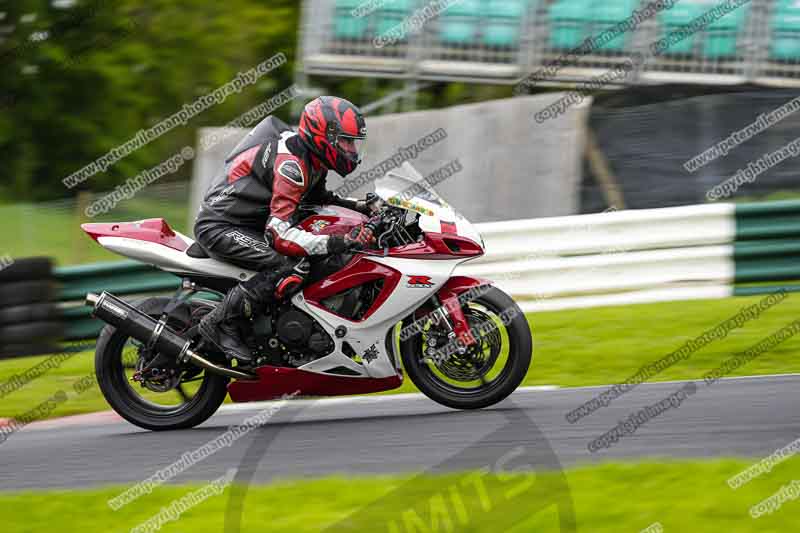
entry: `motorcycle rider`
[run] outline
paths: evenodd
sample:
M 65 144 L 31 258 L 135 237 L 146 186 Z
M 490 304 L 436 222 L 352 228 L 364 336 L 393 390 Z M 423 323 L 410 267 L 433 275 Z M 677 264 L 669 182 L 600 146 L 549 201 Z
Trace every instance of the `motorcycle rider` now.
M 341 253 L 365 247 L 374 241 L 372 230 L 363 224 L 345 235 L 316 235 L 297 227 L 300 203 L 342 206 L 369 215 L 376 207 L 367 201 L 342 198 L 326 188 L 327 173 L 331 170 L 346 178 L 361 163 L 367 132 L 364 117 L 356 106 L 340 97 L 324 96 L 310 102 L 302 113 L 297 134 L 277 117 L 270 116 L 257 125 L 233 151 L 226 161 L 225 172 L 212 181 L 204 199 L 194 227 L 196 239 L 208 255 L 219 260 L 257 271 L 256 275 L 231 290 L 220 305 L 203 318 L 199 326 L 201 337 L 243 364 L 252 363 L 252 354 L 239 329 L 246 326 L 255 309 L 262 308 L 282 298 L 290 286 L 296 286 L 302 280 L 291 272 L 302 257 Z

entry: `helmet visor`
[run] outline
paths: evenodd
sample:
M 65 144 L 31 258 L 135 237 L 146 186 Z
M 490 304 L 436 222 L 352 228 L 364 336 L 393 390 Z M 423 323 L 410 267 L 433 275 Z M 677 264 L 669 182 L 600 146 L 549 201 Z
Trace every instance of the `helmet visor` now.
M 356 136 L 340 135 L 337 142 L 337 149 L 352 161 L 361 162 L 366 152 L 366 137 L 362 136 Z

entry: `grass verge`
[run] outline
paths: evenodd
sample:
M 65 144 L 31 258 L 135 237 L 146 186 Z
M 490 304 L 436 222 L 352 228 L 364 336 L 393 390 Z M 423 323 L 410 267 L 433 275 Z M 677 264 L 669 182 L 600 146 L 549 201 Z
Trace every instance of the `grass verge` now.
M 789 499 L 779 509 L 758 518 L 750 517 L 750 508 L 800 477 L 800 462 L 787 462 L 734 491 L 725 481 L 751 464 L 741 460 L 613 463 L 566 470 L 566 485 L 554 474 L 521 474 L 493 481 L 490 474 L 470 473 L 439 476 L 333 477 L 310 481 L 285 481 L 250 488 L 243 501 L 242 531 L 299 532 L 452 532 L 467 533 L 509 531 L 514 533 L 567 531 L 560 529 L 555 505 L 535 511 L 543 501 L 573 502 L 578 531 L 602 533 L 638 532 L 658 522 L 667 531 L 718 533 L 791 531 L 800 520 L 800 502 Z M 21 533 L 51 531 L 56 523 L 62 533 L 93 531 L 127 531 L 154 516 L 159 511 L 200 486 L 164 486 L 115 512 L 105 502 L 120 493 L 121 487 L 73 491 L 0 493 L 0 510 L 7 530 Z M 163 523 L 162 532 L 194 531 L 199 533 L 223 531 L 226 506 L 234 488 L 230 487 L 221 494 L 215 495 L 182 513 L 177 520 Z

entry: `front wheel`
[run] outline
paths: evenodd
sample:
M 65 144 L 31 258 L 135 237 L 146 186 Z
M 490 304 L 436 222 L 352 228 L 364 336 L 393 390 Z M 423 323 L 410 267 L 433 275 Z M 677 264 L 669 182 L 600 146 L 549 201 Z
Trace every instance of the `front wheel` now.
M 405 369 L 410 379 L 426 396 L 443 405 L 457 409 L 478 409 L 494 405 L 509 396 L 524 380 L 532 360 L 532 336 L 526 317 L 511 297 L 494 287 L 488 287 L 481 295 L 464 305 L 464 313 L 477 343 L 462 353 L 453 350 L 453 342 L 442 325 L 427 317 L 420 318 L 413 328 L 414 316 L 403 321 L 403 331 L 417 331 L 415 335 L 405 338 L 401 332 L 400 351 Z

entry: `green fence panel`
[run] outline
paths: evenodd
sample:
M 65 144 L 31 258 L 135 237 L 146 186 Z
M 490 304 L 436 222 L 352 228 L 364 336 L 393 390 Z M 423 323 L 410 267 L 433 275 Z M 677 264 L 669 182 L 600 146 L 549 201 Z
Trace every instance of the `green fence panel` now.
M 735 208 L 735 218 L 736 228 L 734 244 L 735 276 L 736 283 L 751 282 L 784 281 L 800 279 L 800 201 L 791 200 L 787 201 L 737 204 Z
M 775 7 L 771 22 L 772 28 L 772 37 L 770 47 L 770 54 L 773 59 L 795 61 L 800 58 L 800 6 L 795 2 L 778 2 Z
M 800 237 L 800 202 L 792 200 L 790 201 L 737 204 L 735 210 L 736 234 L 735 240 L 737 242 L 755 239 L 769 239 L 793 237 Z
M 86 265 L 59 267 L 54 270 L 57 279 L 63 282 L 81 279 L 94 276 L 104 276 L 111 273 L 116 274 L 121 274 L 131 272 L 139 272 L 148 269 L 154 268 L 139 262 L 133 261 L 116 261 L 112 262 L 95 263 Z
M 488 0 L 484 3 L 487 19 L 483 29 L 483 41 L 487 46 L 498 47 L 514 48 L 519 46 L 524 16 L 528 8 L 526 0 Z
M 630 17 L 639 2 L 638 0 L 617 0 L 614 2 L 608 2 L 605 0 L 596 1 L 592 8 L 594 21 L 592 31 L 593 35 L 599 35 L 606 31 L 614 27 L 620 22 Z M 601 46 L 599 50 L 620 52 L 624 50 L 627 44 L 633 36 L 630 32 L 623 32 L 617 37 Z
M 769 239 L 735 242 L 734 245 L 734 259 L 755 258 L 762 258 L 772 256 L 783 256 L 787 255 L 800 254 L 800 238 L 792 239 Z
M 151 266 L 131 261 L 123 261 L 70 267 L 56 268 L 56 278 L 61 284 L 60 301 L 73 303 L 63 303 L 60 313 L 61 318 L 65 323 L 65 339 L 76 340 L 96 338 L 105 323 L 92 317 L 90 306 L 82 305 L 86 294 L 90 292 L 100 293 L 105 290 L 118 296 L 137 296 L 144 297 L 156 293 L 171 293 L 179 288 L 181 280 L 178 276 L 159 270 Z M 222 300 L 217 294 L 201 291 L 192 297 L 215 301 Z
M 744 286 L 736 286 L 733 292 L 733 296 L 757 296 L 776 293 L 776 292 L 783 291 L 789 293 L 795 293 L 800 292 L 800 285 L 796 284 L 781 284 L 777 285 L 765 284 L 758 284 L 760 285 Z
M 159 270 L 152 266 L 132 261 L 115 262 L 57 268 L 55 272 L 56 279 L 61 285 L 59 300 L 63 302 L 75 301 L 82 302 L 88 292 L 100 293 L 105 290 L 119 296 L 171 291 L 177 290 L 181 282 L 179 277 Z M 89 306 L 78 305 L 62 308 L 61 316 L 65 324 L 65 339 L 70 340 L 96 338 L 100 331 L 104 326 L 103 322 L 92 317 Z
M 477 44 L 477 36 L 484 13 L 483 6 L 479 0 L 463 0 L 450 7 L 439 16 L 439 38 L 442 43 L 453 45 L 460 45 L 469 46 Z
M 571 49 L 580 45 L 585 38 L 589 36 L 588 31 L 591 20 L 591 12 L 592 0 L 562 0 L 555 3 L 550 7 L 548 15 L 550 23 L 549 47 L 556 49 Z
M 740 47 L 739 42 L 745 29 L 750 10 L 750 4 L 745 4 L 740 6 L 735 10 L 716 20 L 709 25 L 703 49 L 704 56 L 711 59 L 729 59 L 736 56 Z
M 737 260 L 735 264 L 735 282 L 739 283 L 773 281 L 788 281 L 800 279 L 800 253 L 795 255 L 779 256 L 770 256 Z
M 92 309 L 88 306 L 83 306 L 79 305 L 74 307 L 62 308 L 61 313 L 62 320 L 65 322 L 65 340 L 95 339 L 106 324 L 100 320 L 91 316 Z
M 152 266 L 130 261 L 126 261 L 56 269 L 56 278 L 62 285 L 59 300 L 66 301 L 83 299 L 88 292 L 99 292 L 105 290 L 121 296 L 142 293 L 175 290 L 179 287 L 181 281 L 179 277 L 157 269 Z

